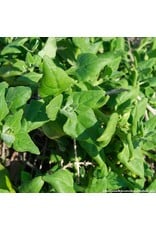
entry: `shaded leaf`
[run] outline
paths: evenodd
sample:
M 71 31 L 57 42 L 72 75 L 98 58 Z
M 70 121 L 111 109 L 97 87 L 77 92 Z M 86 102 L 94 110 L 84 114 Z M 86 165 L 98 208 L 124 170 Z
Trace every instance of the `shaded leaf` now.
M 43 131 L 46 136 L 51 139 L 57 139 L 65 135 L 64 131 L 63 130 L 62 125 L 59 123 L 61 122 L 59 122 L 55 120 L 56 121 L 51 121 L 43 125 L 42 128 Z
M 118 190 L 118 189 L 126 187 L 127 184 L 125 182 L 123 178 L 116 173 L 112 171 L 108 174 L 107 179 L 107 189 L 109 192 L 112 191 Z
M 19 68 L 9 64 L 8 65 L 4 65 L 0 67 L 0 77 L 4 78 L 6 81 L 6 78 L 8 78 L 21 75 L 22 73 L 22 72 Z
M 16 38 L 16 39 L 3 48 L 1 52 L 1 55 L 14 54 L 21 53 L 20 47 L 29 39 L 27 38 Z
M 22 75 L 15 80 L 16 85 L 28 86 L 32 88 L 33 89 L 37 89 L 38 85 L 39 84 L 37 84 L 42 77 L 42 74 L 34 72 L 28 72 L 30 73 L 26 73 Z
M 34 100 L 32 99 L 30 103 L 26 105 L 25 110 L 24 116 L 25 118 L 27 129 L 28 133 L 29 132 L 42 126 L 47 122 L 49 121 L 49 120 L 46 114 L 46 109 L 45 104 L 43 100 Z

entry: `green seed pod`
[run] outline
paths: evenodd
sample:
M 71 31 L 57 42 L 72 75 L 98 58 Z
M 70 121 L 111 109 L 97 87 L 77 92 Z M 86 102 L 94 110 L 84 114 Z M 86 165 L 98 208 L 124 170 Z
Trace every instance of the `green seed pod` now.
M 110 117 L 106 127 L 104 131 L 101 136 L 96 140 L 99 142 L 100 142 L 100 146 L 102 147 L 106 147 L 110 142 L 115 132 L 118 120 L 118 115 L 117 113 L 113 113 Z

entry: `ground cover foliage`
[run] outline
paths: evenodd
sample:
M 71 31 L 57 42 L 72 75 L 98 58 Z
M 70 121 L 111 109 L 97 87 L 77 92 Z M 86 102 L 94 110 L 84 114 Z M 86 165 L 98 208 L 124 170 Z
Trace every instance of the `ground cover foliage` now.
M 75 193 L 130 192 L 156 192 L 156 175 L 155 171 L 156 151 L 156 43 L 156 38 L 104 38 L 95 37 L 91 38 L 75 37 L 71 38 L 63 37 L 57 38 L 51 37 L 47 38 L 39 37 L 26 38 L 18 37 L 0 38 L 0 192 L 35 193 L 42 192 L 46 193 L 65 192 Z

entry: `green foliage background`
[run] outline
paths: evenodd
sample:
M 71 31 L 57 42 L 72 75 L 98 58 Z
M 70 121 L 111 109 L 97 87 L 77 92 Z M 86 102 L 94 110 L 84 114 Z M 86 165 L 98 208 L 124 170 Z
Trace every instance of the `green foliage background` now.
M 69 38 L 65 37 L 59 38 L 51 38 L 34 37 L 30 38 L 9 37 L 0 39 L 0 162 L 0 192 L 37 192 L 91 192 L 156 192 L 156 186 L 155 162 L 156 158 L 156 96 L 156 38 L 127 38 L 119 37 L 115 38 L 97 37 L 90 38 L 78 37 Z

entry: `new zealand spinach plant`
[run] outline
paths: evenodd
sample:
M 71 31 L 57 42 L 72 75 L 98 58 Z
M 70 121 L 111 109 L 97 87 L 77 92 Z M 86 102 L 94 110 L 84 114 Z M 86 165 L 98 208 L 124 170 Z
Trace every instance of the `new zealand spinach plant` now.
M 88 193 L 99 192 L 156 192 L 156 175 L 155 171 L 156 151 L 156 43 L 156 38 L 124 38 L 120 37 L 104 38 L 95 37 L 91 38 L 78 37 L 68 38 L 64 37 L 60 38 L 48 37 L 50 38 L 35 37 L 29 38 L 8 37 L 0 39 L 0 192 L 14 192 L 21 193 L 26 192 L 43 193 L 56 192 L 84 192 Z

